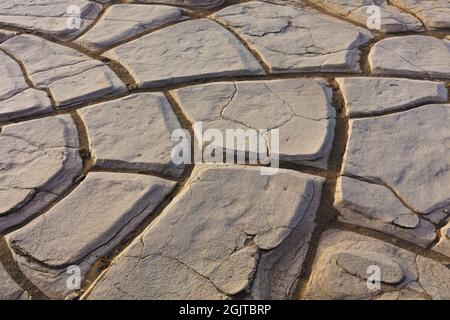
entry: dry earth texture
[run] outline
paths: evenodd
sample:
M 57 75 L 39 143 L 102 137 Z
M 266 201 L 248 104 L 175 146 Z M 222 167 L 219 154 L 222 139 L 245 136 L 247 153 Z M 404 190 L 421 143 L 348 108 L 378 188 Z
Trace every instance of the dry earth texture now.
M 282 1 L 160 0 L 156 1 L 58 0 L 1 0 L 0 13 L 0 299 L 450 299 L 450 102 L 448 98 L 450 74 L 450 0 L 298 0 Z M 280 172 L 264 177 L 256 165 L 175 165 L 171 160 L 173 130 L 186 129 L 192 133 L 195 121 L 203 121 L 209 129 L 280 129 Z M 367 28 L 369 6 L 375 3 L 381 12 L 379 29 Z M 380 268 L 381 286 L 375 289 L 367 287 L 368 271 L 373 264 Z M 80 289 L 67 284 L 76 265 L 82 280 Z M 72 20 L 70 6 L 78 7 L 80 20 Z

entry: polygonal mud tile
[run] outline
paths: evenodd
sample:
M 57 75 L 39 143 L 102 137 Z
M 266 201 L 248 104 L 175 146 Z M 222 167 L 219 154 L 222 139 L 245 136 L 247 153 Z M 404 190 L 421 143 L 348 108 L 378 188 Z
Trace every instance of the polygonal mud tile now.
M 223 82 L 186 87 L 172 91 L 174 96 L 184 113 L 191 122 L 202 122 L 202 129 L 200 133 L 194 125 L 194 130 L 199 144 L 205 146 L 204 132 L 209 129 L 218 129 L 225 138 L 228 129 L 241 129 L 251 133 L 258 134 L 258 139 L 264 141 L 264 150 L 249 150 L 253 146 L 248 146 L 245 140 L 239 141 L 231 146 L 211 141 L 207 148 L 219 147 L 227 153 L 233 154 L 237 151 L 253 153 L 264 151 L 268 154 L 276 152 L 273 148 L 275 142 L 279 143 L 279 153 L 280 159 L 297 163 L 326 168 L 334 137 L 335 117 L 335 111 L 331 104 L 332 96 L 332 90 L 324 80 L 318 79 L 288 79 L 290 80 Z M 279 141 L 274 140 L 269 138 L 274 129 L 279 129 Z M 268 130 L 266 134 L 255 130 Z
M 252 1 L 230 6 L 212 15 L 213 18 L 230 27 L 246 41 L 261 57 L 269 67 L 272 73 L 305 72 L 360 72 L 358 47 L 368 42 L 372 37 L 370 32 L 338 19 L 330 17 L 310 8 L 283 4 L 268 3 L 257 1 Z
M 369 61 L 371 69 L 374 74 L 386 74 L 408 76 L 414 76 L 450 79 L 450 42 L 444 41 L 430 36 L 416 35 L 410 35 L 412 36 L 395 37 L 384 39 L 374 45 L 369 56 Z
M 129 39 L 145 32 L 162 26 L 168 23 L 177 21 L 183 18 L 183 11 L 179 8 L 160 5 L 149 5 L 119 4 L 108 7 L 99 21 L 86 33 L 75 40 L 75 42 L 93 51 L 99 51 L 113 46 L 121 42 Z
M 416 299 L 421 300 L 429 299 L 438 300 L 446 300 L 450 298 L 450 270 L 445 266 L 428 258 L 423 257 L 376 239 L 344 231 L 330 230 L 323 235 L 318 248 L 311 276 L 307 285 L 304 298 L 311 299 L 333 299 L 340 300 L 344 299 L 351 300 L 358 299 L 365 300 L 369 299 L 394 300 Z M 380 287 L 376 287 L 376 279 L 379 275 Z
M 0 51 L 0 73 L 2 76 L 0 79 L 0 121 L 4 121 L 16 119 L 21 117 L 35 115 L 52 111 L 52 104 L 50 99 L 45 91 L 30 88 L 25 79 L 20 66 L 16 61 L 4 53 Z
M 73 121 L 68 114 L 4 126 L 0 135 L 0 233 L 10 228 L 22 223 L 38 213 L 64 192 L 77 176 L 81 175 L 82 163 L 79 153 L 79 144 L 77 130 Z
M 338 182 L 335 206 L 340 210 L 342 220 L 390 233 L 423 246 L 430 244 L 436 237 L 434 224 L 438 224 L 447 216 L 450 203 L 449 194 L 450 168 L 450 143 L 448 125 L 450 118 L 450 105 L 426 105 L 415 109 L 386 116 L 354 120 L 350 120 L 350 131 L 342 171 L 343 176 Z
M 78 111 L 86 126 L 91 149 L 97 166 L 107 168 L 145 170 L 155 171 L 179 176 L 183 171 L 184 166 L 172 163 L 171 153 L 176 143 L 170 139 L 173 131 L 181 128 L 180 124 L 168 101 L 162 93 L 142 93 L 128 96 L 124 98 L 84 108 Z
M 50 91 L 57 105 L 61 107 L 78 103 L 88 100 L 103 97 L 106 95 L 117 94 L 126 91 L 126 87 L 115 73 L 105 64 L 71 48 L 45 40 L 41 38 L 31 35 L 19 35 L 2 43 L 0 47 L 7 51 L 23 63 L 28 76 L 37 88 L 48 88 Z
M 170 181 L 150 176 L 119 173 L 107 173 L 96 172 L 88 174 L 87 178 L 68 196 L 47 212 L 24 227 L 5 236 L 22 271 L 39 289 L 51 298 L 64 298 L 76 294 L 77 290 L 67 285 L 69 279 L 68 266 L 75 266 L 80 268 L 80 275 L 83 281 L 85 276 L 96 260 L 109 252 L 137 228 L 142 221 L 160 204 L 174 187 L 175 183 Z
M 204 19 L 192 21 L 186 21 L 154 32 L 106 52 L 105 56 L 122 64 L 132 75 L 140 87 L 155 87 L 169 85 L 192 80 L 226 76 L 255 75 L 264 73 L 262 68 L 246 48 L 232 34 L 215 22 Z
M 327 10 L 332 13 L 339 15 L 366 26 L 371 29 L 373 28 L 388 33 L 414 31 L 418 32 L 424 30 L 422 23 L 414 16 L 406 12 L 400 10 L 395 6 L 388 4 L 387 0 L 370 1 L 362 0 L 348 0 L 344 1 L 340 0 L 311 0 L 311 2 Z M 376 6 L 380 14 L 380 20 L 376 21 L 373 19 L 377 19 L 374 6 Z M 379 26 L 375 24 L 379 22 Z
M 426 104 L 441 102 L 447 102 L 448 98 L 448 91 L 445 82 L 436 82 L 406 79 L 384 78 L 361 78 L 338 78 L 336 79 L 342 91 L 345 100 L 347 116 L 365 116 L 376 115 L 384 112 L 397 111 L 415 107 Z
M 68 40 L 72 39 L 85 30 L 96 18 L 102 9 L 101 5 L 93 1 L 81 0 L 59 0 L 55 2 L 54 0 L 2 0 L 0 4 L 0 22 L 5 25 L 23 28 L 44 33 L 55 37 L 61 40 Z

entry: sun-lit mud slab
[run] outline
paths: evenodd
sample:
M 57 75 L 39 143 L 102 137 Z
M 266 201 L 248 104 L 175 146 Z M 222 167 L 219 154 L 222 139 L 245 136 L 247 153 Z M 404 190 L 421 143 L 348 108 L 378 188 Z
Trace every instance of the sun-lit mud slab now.
M 115 73 L 106 65 L 101 61 L 93 59 L 86 55 L 78 51 L 68 47 L 54 43 L 32 35 L 18 35 L 1 44 L 0 47 L 12 55 L 23 64 L 28 77 L 38 89 L 48 89 L 53 97 L 57 106 L 62 107 L 92 99 L 103 97 L 110 94 L 117 94 L 126 91 L 126 87 Z
M 137 0 L 134 2 L 145 3 L 157 3 L 184 6 L 198 8 L 212 8 L 221 4 L 226 0 Z
M 2 0 L 0 4 L 0 22 L 5 25 L 23 28 L 53 36 L 61 40 L 69 40 L 75 37 L 85 30 L 97 17 L 102 8 L 101 5 L 93 1 L 81 0 Z M 68 20 L 75 17 L 79 17 L 80 21 L 72 20 Z M 71 26 L 71 21 L 76 25 Z
M 314 224 L 314 218 L 321 192 L 322 179 L 292 171 L 282 170 L 275 176 L 262 176 L 259 169 L 254 167 L 218 166 L 199 166 L 194 172 L 185 188 L 143 234 L 119 257 L 94 289 L 89 298 L 96 299 L 223 299 L 242 293 L 254 298 L 287 298 L 293 290 L 304 259 Z M 202 197 L 207 192 L 208 197 Z
M 68 266 L 75 265 L 79 267 L 83 278 L 96 260 L 109 252 L 138 227 L 141 222 L 159 205 L 174 187 L 173 182 L 150 176 L 116 173 L 90 173 L 87 177 L 71 194 L 49 211 L 32 222 L 25 227 L 7 235 L 7 239 L 23 273 L 39 288 L 51 298 L 63 298 L 72 294 L 74 290 L 67 286 L 70 274 L 66 272 Z
M 338 78 L 336 79 L 342 91 L 345 100 L 347 116 L 366 116 L 375 115 L 383 113 L 404 110 L 426 104 L 441 102 L 447 102 L 448 98 L 448 91 L 445 82 L 437 82 L 416 80 L 388 78 Z
M 79 156 L 79 144 L 77 130 L 73 121 L 68 115 L 64 115 L 10 125 L 3 127 L 0 137 L 0 233 L 8 229 L 24 222 L 38 213 L 57 198 L 63 194 L 77 176 L 81 175 L 82 162 Z
M 391 0 L 391 3 L 408 12 L 412 13 L 422 20 L 428 29 L 446 29 L 450 28 L 450 2 L 447 0 Z
M 0 262 L 0 300 L 27 300 L 31 297 L 27 292 L 14 281 L 7 272 L 3 265 Z
M 244 46 L 232 34 L 215 22 L 204 19 L 193 21 L 186 21 L 157 31 L 106 52 L 105 56 L 122 64 L 132 75 L 140 87 L 158 87 L 198 79 L 205 79 L 217 77 L 264 74 L 263 70 L 257 61 Z
M 291 79 L 290 80 L 223 82 L 187 87 L 173 91 L 174 96 L 183 111 L 191 122 L 203 121 L 203 131 L 213 128 L 220 129 L 224 137 L 227 129 L 258 130 L 263 129 L 268 130 L 267 136 L 274 129 L 279 130 L 280 142 L 280 159 L 318 167 L 326 168 L 334 136 L 335 118 L 335 111 L 331 103 L 332 91 L 329 85 L 323 79 Z M 225 145 L 226 151 L 233 154 L 237 151 L 245 151 L 247 146 L 243 141 L 230 151 Z M 269 139 L 264 136 L 259 139 L 267 139 L 267 153 L 271 152 Z M 196 132 L 201 142 L 201 132 Z M 259 150 L 249 150 L 255 152 Z
M 111 169 L 123 169 L 146 170 L 179 176 L 183 171 L 184 165 L 177 166 L 172 161 L 171 152 L 177 142 L 171 140 L 172 131 L 182 128 L 168 101 L 162 93 L 147 93 L 133 95 L 120 99 L 84 108 L 78 111 L 86 125 L 92 153 L 98 166 Z
M 212 15 L 213 18 L 228 26 L 243 38 L 261 57 L 269 67 L 272 73 L 309 72 L 323 71 L 360 72 L 358 47 L 369 41 L 372 37 L 370 32 L 353 25 L 325 15 L 317 11 L 299 6 L 265 3 L 258 1 L 252 1 L 228 7 Z M 333 30 L 332 34 L 328 30 Z
M 450 79 L 450 42 L 440 40 L 431 36 L 415 35 L 410 36 L 387 38 L 375 44 L 372 49 L 369 56 L 369 61 L 373 74 L 377 74 L 429 77 Z
M 4 121 L 11 120 L 22 117 L 51 112 L 53 110 L 51 101 L 47 93 L 43 90 L 37 90 L 30 87 L 27 83 L 20 66 L 15 60 L 4 53 L 0 51 L 0 73 L 2 76 L 0 79 L 0 121 Z
M 342 220 L 383 231 L 423 246 L 430 244 L 436 237 L 435 227 L 447 217 L 450 205 L 448 181 L 450 181 L 450 160 L 447 156 L 450 151 L 449 131 L 446 124 L 450 121 L 450 105 L 440 104 L 422 106 L 415 109 L 386 116 L 355 120 L 350 120 L 350 133 L 342 171 L 343 176 L 338 182 L 335 205 L 342 214 Z
M 370 1 L 364 0 L 349 0 L 345 1 L 339 0 L 311 0 L 311 2 L 323 8 L 329 12 L 350 20 L 373 29 L 377 28 L 381 31 L 388 33 L 405 32 L 411 31 L 419 32 L 425 30 L 420 20 L 419 20 L 413 15 L 401 10 L 397 6 L 389 5 L 387 0 Z M 375 21 L 377 12 L 373 9 L 375 8 L 379 11 L 380 17 L 380 21 Z M 374 23 L 379 23 L 379 26 L 378 26 Z M 373 7 L 375 3 L 377 7 Z
M 365 300 L 369 299 L 378 300 L 448 300 L 450 296 L 450 271 L 447 267 L 432 260 L 402 249 L 379 240 L 349 232 L 332 230 L 325 233 L 320 242 L 316 256 L 312 274 L 306 289 L 306 299 L 358 299 Z M 370 286 L 371 276 L 378 271 L 381 276 L 380 289 Z
M 136 36 L 150 30 L 155 29 L 169 23 L 183 19 L 183 13 L 181 9 L 174 7 L 159 5 L 148 5 L 148 6 L 128 4 L 119 4 L 108 7 L 100 19 L 93 28 L 74 42 L 94 51 L 99 51 L 113 46 Z

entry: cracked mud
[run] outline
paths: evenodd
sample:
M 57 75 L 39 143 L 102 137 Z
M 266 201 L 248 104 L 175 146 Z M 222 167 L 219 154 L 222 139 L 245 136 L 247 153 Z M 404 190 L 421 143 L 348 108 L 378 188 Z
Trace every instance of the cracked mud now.
M 304 0 L 236 1 L 220 0 L 98 1 L 2 0 L 0 8 L 0 300 L 47 299 L 417 299 L 450 299 L 450 111 L 449 90 L 450 68 L 450 3 L 446 0 L 377 0 L 381 15 L 379 31 L 367 28 L 367 0 Z M 218 164 L 174 165 L 170 155 L 176 143 L 171 136 L 174 130 L 183 129 L 200 138 L 193 124 L 199 121 L 222 132 L 231 129 L 280 130 L 280 171 L 272 176 L 263 176 L 258 165 Z M 381 288 L 375 291 L 367 288 L 368 266 L 377 265 L 381 271 Z M 66 268 L 75 265 L 80 268 L 81 288 L 68 288 Z M 80 28 L 70 29 L 67 24 L 69 5 L 80 8 Z M 239 144 L 224 153 L 237 153 L 248 146 Z M 212 146 L 192 141 L 200 150 Z M 266 149 L 270 154 L 270 142 L 265 135 Z

